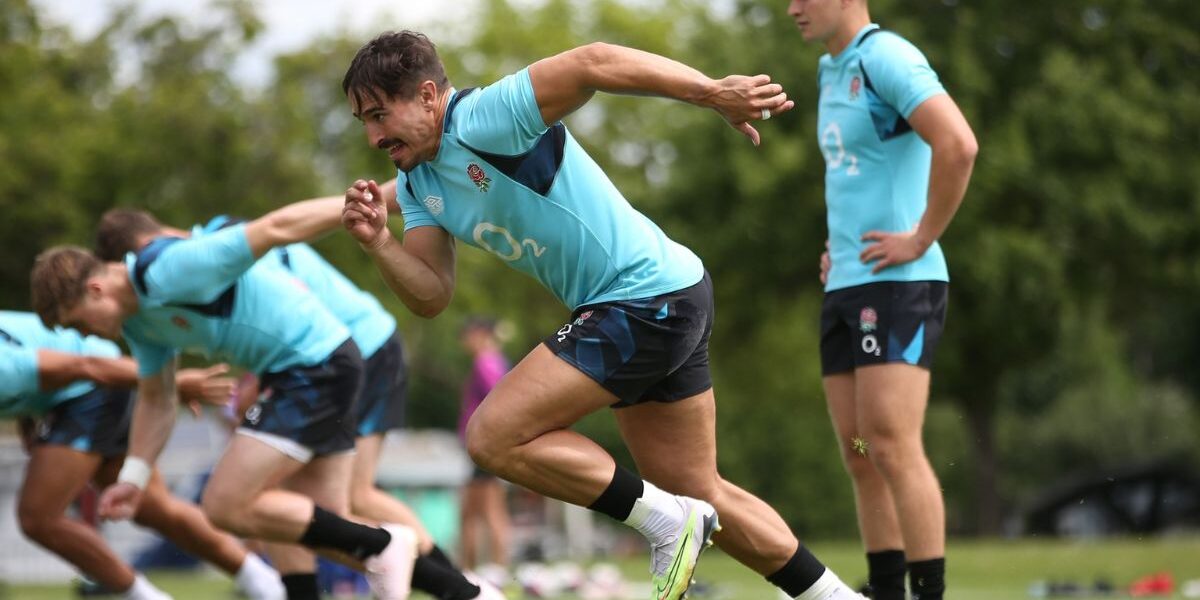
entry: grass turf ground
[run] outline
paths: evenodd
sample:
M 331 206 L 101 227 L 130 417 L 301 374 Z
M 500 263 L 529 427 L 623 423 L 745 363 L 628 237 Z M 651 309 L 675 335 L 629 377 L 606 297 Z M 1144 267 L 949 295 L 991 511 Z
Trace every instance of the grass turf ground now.
M 1042 540 L 996 541 L 952 541 L 948 560 L 950 597 L 959 600 L 1004 600 L 1026 598 L 1031 582 L 1044 579 L 1072 580 L 1087 585 L 1099 577 L 1114 583 L 1121 589 L 1136 577 L 1164 570 L 1173 574 L 1177 582 L 1200 578 L 1200 537 L 1137 540 L 1132 539 L 1078 542 Z M 704 555 L 697 574 L 699 580 L 710 585 L 714 593 L 693 597 L 726 600 L 775 600 L 775 591 L 758 576 L 719 552 Z M 162 572 L 149 574 L 152 581 L 179 600 L 234 598 L 230 581 L 208 573 L 181 573 Z M 849 542 L 822 542 L 811 544 L 814 552 L 851 584 L 859 582 L 865 575 L 864 559 L 856 543 Z M 72 597 L 68 586 L 8 586 L 0 598 L 19 600 L 59 600 Z M 638 581 L 646 577 L 647 566 L 643 559 L 625 559 L 619 563 L 627 578 Z

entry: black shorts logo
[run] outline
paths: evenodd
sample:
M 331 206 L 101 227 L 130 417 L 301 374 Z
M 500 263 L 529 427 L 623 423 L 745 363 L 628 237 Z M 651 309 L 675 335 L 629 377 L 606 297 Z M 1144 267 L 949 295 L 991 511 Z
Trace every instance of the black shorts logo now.
M 881 349 L 877 337 L 872 333 L 878 329 L 878 315 L 873 307 L 868 306 L 863 308 L 860 312 L 859 319 L 859 327 L 861 332 L 864 333 L 861 344 L 861 348 L 864 353 L 877 357 L 881 355 Z

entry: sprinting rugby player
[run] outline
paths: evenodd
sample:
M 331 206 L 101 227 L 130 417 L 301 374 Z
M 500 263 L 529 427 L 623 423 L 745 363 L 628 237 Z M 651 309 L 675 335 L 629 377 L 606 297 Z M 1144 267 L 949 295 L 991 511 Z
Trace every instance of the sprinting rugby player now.
M 405 504 L 376 487 L 375 478 L 385 433 L 403 426 L 407 374 L 401 338 L 394 319 L 375 298 L 355 285 L 307 244 L 298 243 L 274 248 L 265 257 L 299 279 L 335 317 L 345 325 L 365 358 L 365 380 L 355 407 L 356 434 L 354 463 L 350 494 L 350 514 L 369 522 L 405 524 L 418 534 L 419 554 L 414 565 L 412 586 L 442 600 L 499 599 L 499 591 L 486 583 L 478 586 L 467 579 L 434 542 L 417 517 Z M 113 209 L 103 215 L 97 228 L 96 241 L 97 254 L 103 260 L 116 260 L 131 252 L 137 252 L 163 235 L 184 238 L 211 235 L 243 221 L 226 216 L 218 216 L 187 231 L 165 226 L 147 212 L 133 209 Z M 274 547 L 272 557 L 288 550 Z M 316 586 L 314 563 L 310 584 Z
M 823 382 L 829 410 L 854 487 L 860 530 L 867 554 L 871 595 L 879 600 L 903 600 L 907 570 L 914 600 L 941 600 L 945 585 L 945 517 L 940 486 L 923 448 L 922 429 L 929 394 L 931 361 L 943 329 L 947 303 L 948 269 L 938 242 L 964 197 L 978 146 L 970 127 L 921 52 L 906 40 L 871 23 L 866 0 L 793 0 L 787 9 L 807 41 L 821 42 L 829 52 L 820 58 L 819 142 L 826 160 L 826 196 L 831 267 L 826 274 L 821 339 Z
M 138 362 L 139 382 L 129 455 L 116 483 L 102 493 L 100 511 L 108 517 L 128 517 L 138 506 L 150 470 L 174 424 L 176 409 L 174 357 L 180 351 L 198 352 L 259 374 L 264 391 L 259 402 L 252 406 L 211 475 L 201 504 L 213 524 L 241 536 L 282 543 L 298 543 L 365 571 L 376 595 L 386 600 L 407 598 L 417 539 L 410 528 L 398 525 L 372 527 L 346 520 L 354 443 L 353 407 L 363 380 L 362 358 L 346 327 L 291 275 L 259 259 L 272 248 L 305 240 L 336 227 L 340 198 L 296 202 L 253 221 L 198 238 L 159 237 L 123 262 L 104 262 L 80 248 L 60 247 L 41 253 L 33 268 L 33 305 L 45 323 L 69 326 L 113 340 L 124 337 Z M 311 565 L 276 563 L 283 575 L 311 573 Z M 289 589 L 289 596 L 316 597 L 316 590 Z
M 393 291 L 416 314 L 431 318 L 447 307 L 455 287 L 455 238 L 481 248 L 540 281 L 573 311 L 571 319 L 524 358 L 489 394 L 467 425 L 468 452 L 482 468 L 539 493 L 604 513 L 637 529 L 651 542 L 654 599 L 676 600 L 685 594 L 700 553 L 711 537 L 730 554 L 794 597 L 809 599 L 857 597 L 798 542 L 779 515 L 758 498 L 721 478 L 716 467 L 715 406 L 708 365 L 708 342 L 713 316 L 712 284 L 696 254 L 669 239 L 653 222 L 634 210 L 560 122 L 599 91 L 663 96 L 710 108 L 757 144 L 760 137 L 749 121 L 788 111 L 794 105 L 768 76 L 731 76 L 716 81 L 689 67 L 657 55 L 606 44 L 586 45 L 538 62 L 482 89 L 453 90 L 432 43 L 420 33 L 384 33 L 360 48 L 342 81 L 353 112 L 364 124 L 369 144 L 386 152 L 400 171 L 395 183 L 356 182 L 347 192 L 343 224 L 373 259 Z M 605 450 L 569 427 L 586 415 L 612 405 L 622 434 L 644 479 L 618 466 Z M 386 227 L 387 206 L 397 200 L 406 223 L 402 243 Z
M 30 457 L 18 501 L 18 519 L 24 535 L 66 560 L 95 581 L 131 600 L 155 600 L 169 598 L 117 556 L 95 529 L 66 515 L 67 508 L 92 480 L 101 488 L 114 482 L 127 448 L 132 401 L 129 390 L 137 384 L 137 368 L 134 360 L 122 356 L 116 344 L 67 329 L 50 330 L 32 313 L 0 311 L 0 418 L 38 419 L 26 441 Z M 258 600 L 282 600 L 286 597 L 278 574 L 228 534 L 217 532 L 196 506 L 171 495 L 156 469 L 150 475 L 143 500 L 132 518 L 139 524 L 156 530 L 179 547 L 230 574 L 246 597 Z M 217 401 L 230 395 L 233 383 L 222 375 L 227 367 L 220 365 L 206 370 L 186 369 L 179 371 L 179 392 L 185 399 Z

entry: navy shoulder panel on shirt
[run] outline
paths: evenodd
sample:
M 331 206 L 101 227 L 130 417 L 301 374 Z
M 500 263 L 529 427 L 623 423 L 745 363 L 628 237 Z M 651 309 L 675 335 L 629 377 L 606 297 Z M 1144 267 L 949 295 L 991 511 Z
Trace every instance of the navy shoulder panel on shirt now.
M 177 237 L 163 236 L 153 240 L 136 253 L 133 279 L 133 283 L 144 296 L 148 294 L 145 279 L 147 270 L 161 255 L 166 248 L 183 240 Z M 220 294 L 214 301 L 202 304 L 168 303 L 168 305 L 191 310 L 204 315 L 214 317 L 229 317 L 232 313 L 236 296 L 236 283 L 231 285 Z
M 512 156 L 491 153 L 471 147 L 464 143 L 463 145 L 516 182 L 543 196 L 547 195 L 560 169 L 563 159 L 566 140 L 565 126 L 560 122 L 554 125 L 541 135 L 533 147 L 523 154 Z
M 913 131 L 911 125 L 904 117 L 897 114 L 894 119 L 884 115 L 878 114 L 876 110 L 871 110 L 871 115 L 880 141 L 887 141 Z M 878 93 L 872 82 L 862 59 L 859 57 L 859 69 L 862 74 L 864 86 L 868 92 L 878 98 Z M 899 35 L 881 28 L 877 28 L 866 33 L 855 46 L 860 48 L 867 39 L 878 33 L 888 33 L 904 39 Z M 880 102 L 886 103 L 881 97 Z
M 543 196 L 547 195 L 562 164 L 566 139 L 565 126 L 560 122 L 552 126 L 544 133 L 530 150 L 518 155 L 503 155 L 489 152 L 469 146 L 464 141 L 463 146 L 518 183 Z M 474 92 L 477 88 L 467 88 L 456 94 L 448 106 L 445 123 L 447 128 L 451 122 L 453 113 L 459 102 Z

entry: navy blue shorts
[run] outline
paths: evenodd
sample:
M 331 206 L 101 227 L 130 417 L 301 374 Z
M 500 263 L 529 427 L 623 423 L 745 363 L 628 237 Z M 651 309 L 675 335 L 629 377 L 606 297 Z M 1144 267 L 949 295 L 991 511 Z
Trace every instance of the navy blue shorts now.
M 895 362 L 902 362 L 930 369 L 935 349 L 943 331 L 947 308 L 948 283 L 939 281 L 919 281 L 915 282 L 877 282 L 831 291 L 825 295 L 821 317 L 821 345 L 822 375 L 828 375 L 852 371 L 857 367 Z
M 348 339 L 322 363 L 309 367 L 298 367 L 279 372 L 263 374 L 260 378 L 260 398 L 247 412 L 238 432 L 257 438 L 302 462 L 308 462 L 312 457 L 330 455 L 352 450 L 355 446 L 354 407 L 362 386 L 364 367 L 358 346 Z
M 404 359 L 402 339 L 397 331 L 391 338 L 365 361 L 365 376 L 363 388 L 356 405 L 357 436 L 362 437 L 385 433 L 389 430 L 403 428 L 406 407 L 407 373 Z
M 715 310 L 711 277 L 706 273 L 700 282 L 688 288 L 645 299 L 601 303 L 579 307 L 572 315 L 572 319 L 543 342 L 553 353 L 593 379 L 619 399 L 614 408 L 630 406 L 646 401 L 669 402 L 682 400 L 712 388 L 708 348 Z
M 127 452 L 132 414 L 133 400 L 132 391 L 96 388 L 88 393 L 55 406 L 51 411 L 41 418 L 37 430 L 35 444 L 48 444 L 66 446 L 81 452 L 98 454 L 105 458 L 122 456 Z

